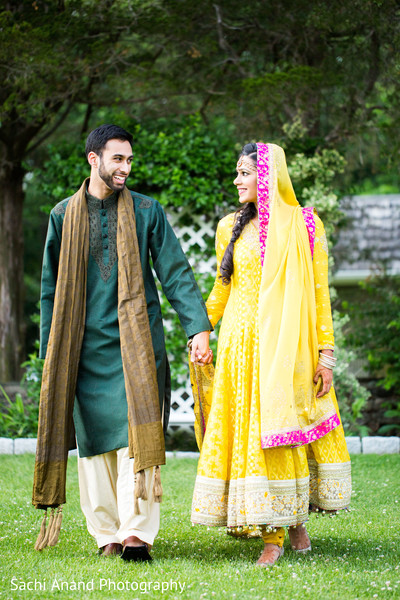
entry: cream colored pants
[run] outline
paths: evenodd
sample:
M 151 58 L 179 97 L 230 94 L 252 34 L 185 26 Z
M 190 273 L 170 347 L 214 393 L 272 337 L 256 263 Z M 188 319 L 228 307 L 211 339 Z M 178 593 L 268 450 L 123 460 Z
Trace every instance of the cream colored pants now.
M 159 530 L 160 520 L 160 504 L 152 501 L 152 490 L 154 475 L 154 468 L 146 469 L 146 483 L 149 501 L 139 500 L 140 515 L 134 515 L 134 482 L 133 459 L 129 458 L 129 448 L 122 448 L 96 456 L 82 458 L 78 457 L 78 467 L 81 508 L 86 518 L 88 531 L 95 538 L 99 548 L 109 543 L 122 543 L 128 536 L 136 536 L 142 541 L 152 545 Z

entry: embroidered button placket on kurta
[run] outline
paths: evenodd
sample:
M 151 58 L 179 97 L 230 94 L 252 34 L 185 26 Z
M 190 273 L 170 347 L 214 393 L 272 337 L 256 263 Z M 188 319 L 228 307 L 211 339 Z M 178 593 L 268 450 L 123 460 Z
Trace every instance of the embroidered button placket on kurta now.
M 116 238 L 117 234 L 118 196 L 114 193 L 103 201 L 87 194 L 90 238 L 89 259 L 87 278 L 86 322 L 79 367 L 74 410 L 74 420 L 80 456 L 92 456 L 128 445 L 127 405 L 121 355 L 117 305 L 118 291 L 118 272 Z

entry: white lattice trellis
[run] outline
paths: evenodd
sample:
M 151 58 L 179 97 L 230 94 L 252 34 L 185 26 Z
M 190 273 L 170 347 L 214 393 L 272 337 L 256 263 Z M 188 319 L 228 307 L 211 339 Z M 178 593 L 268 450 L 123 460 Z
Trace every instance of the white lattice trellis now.
M 191 389 L 190 380 L 187 385 L 172 391 L 171 400 L 171 406 L 170 425 L 192 425 L 194 422 L 194 416 L 193 409 L 194 403 Z
M 215 224 L 209 215 L 194 215 L 189 207 L 184 207 L 178 212 L 175 213 L 168 210 L 168 219 L 174 230 L 179 240 L 183 250 L 187 256 L 192 267 L 196 269 L 196 272 L 202 274 L 215 272 L 216 266 L 216 259 L 213 251 L 209 252 L 210 246 L 210 242 L 214 240 L 215 234 Z M 174 427 L 179 426 L 185 428 L 192 426 L 194 422 L 193 404 L 193 399 L 189 377 L 189 373 L 187 379 L 179 389 L 172 390 L 171 401 L 171 406 L 170 425 Z M 164 324 L 167 332 L 170 326 L 166 319 Z M 181 223 L 186 221 L 190 219 L 190 225 Z

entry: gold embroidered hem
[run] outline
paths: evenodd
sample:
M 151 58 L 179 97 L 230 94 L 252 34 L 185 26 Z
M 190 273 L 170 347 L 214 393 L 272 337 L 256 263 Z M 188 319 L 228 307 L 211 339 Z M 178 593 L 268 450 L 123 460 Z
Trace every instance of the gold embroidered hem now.
M 305 521 L 308 517 L 308 509 L 310 504 L 322 510 L 339 510 L 347 508 L 351 499 L 351 462 L 331 464 L 318 464 L 315 459 L 308 458 L 309 477 L 295 480 L 270 481 L 265 477 L 248 477 L 230 481 L 226 481 L 200 476 L 196 479 L 192 508 L 192 523 L 213 526 L 244 527 L 261 525 L 282 526 L 296 525 Z
M 310 475 L 310 503 L 324 510 L 337 510 L 345 508 L 349 505 L 351 497 L 351 466 L 350 462 L 334 464 L 322 464 L 318 465 L 317 461 L 313 459 L 308 460 Z
M 308 517 L 309 477 L 295 480 L 281 480 L 269 481 L 267 477 L 249 477 L 228 481 L 219 480 L 198 476 L 196 482 L 193 499 L 192 512 L 192 522 L 205 525 L 234 527 L 250 525 L 262 525 L 285 526 L 296 525 L 305 521 Z

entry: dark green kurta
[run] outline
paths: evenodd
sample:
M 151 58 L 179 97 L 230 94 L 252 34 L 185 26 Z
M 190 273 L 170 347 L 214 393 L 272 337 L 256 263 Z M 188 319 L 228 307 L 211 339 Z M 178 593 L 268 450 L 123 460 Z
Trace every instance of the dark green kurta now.
M 87 296 L 85 330 L 80 359 L 74 411 L 74 422 L 80 456 L 92 456 L 128 445 L 127 406 L 123 373 L 117 310 L 118 266 L 116 239 L 118 197 L 114 194 L 103 201 L 87 195 L 90 235 L 90 248 L 87 278 Z M 139 248 L 153 345 L 156 362 L 160 406 L 164 419 L 164 431 L 168 423 L 170 408 L 170 392 L 169 373 L 159 299 L 149 260 L 150 256 L 166 297 L 177 312 L 188 337 L 201 331 L 211 329 L 204 303 L 190 267 L 159 203 L 153 199 L 131 191 L 133 199 Z M 41 298 L 40 357 L 45 358 L 51 323 L 64 216 L 69 198 L 61 202 L 51 211 L 43 261 Z

